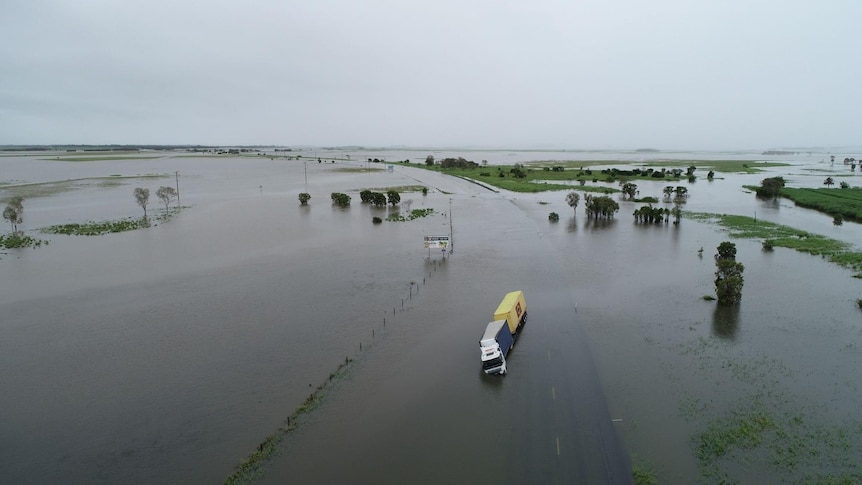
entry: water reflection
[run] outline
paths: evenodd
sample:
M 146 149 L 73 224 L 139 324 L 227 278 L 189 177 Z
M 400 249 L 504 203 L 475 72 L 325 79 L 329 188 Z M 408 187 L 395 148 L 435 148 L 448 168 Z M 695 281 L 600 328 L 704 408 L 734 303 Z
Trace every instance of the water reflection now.
M 593 231 L 610 229 L 614 227 L 616 223 L 616 219 L 596 218 L 588 218 L 584 224 L 584 228 L 593 230 Z
M 713 335 L 724 339 L 735 340 L 739 324 L 739 305 L 716 305 L 713 315 L 713 322 L 712 329 Z
M 576 217 L 572 217 L 571 219 L 570 217 L 567 227 L 567 232 L 572 233 L 577 232 L 578 227 L 577 226 L 577 221 Z

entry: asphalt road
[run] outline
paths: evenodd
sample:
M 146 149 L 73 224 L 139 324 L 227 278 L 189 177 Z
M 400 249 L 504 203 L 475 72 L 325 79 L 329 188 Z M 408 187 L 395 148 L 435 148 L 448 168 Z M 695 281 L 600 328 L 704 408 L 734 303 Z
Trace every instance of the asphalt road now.
M 393 317 L 385 334 L 359 361 L 348 379 L 337 387 L 306 424 L 287 438 L 283 452 L 268 465 L 262 481 L 269 484 L 290 481 L 328 483 L 566 483 L 615 484 L 632 483 L 630 461 L 614 428 L 572 294 L 558 260 L 562 257 L 580 258 L 588 255 L 559 255 L 542 239 L 535 223 L 505 197 L 460 181 L 455 183 L 411 170 L 410 175 L 432 186 L 443 183 L 452 196 L 455 253 L 445 262 L 425 263 L 429 275 L 406 310 Z M 529 318 L 509 358 L 510 374 L 504 377 L 482 375 L 477 341 L 504 293 L 518 289 L 525 291 Z

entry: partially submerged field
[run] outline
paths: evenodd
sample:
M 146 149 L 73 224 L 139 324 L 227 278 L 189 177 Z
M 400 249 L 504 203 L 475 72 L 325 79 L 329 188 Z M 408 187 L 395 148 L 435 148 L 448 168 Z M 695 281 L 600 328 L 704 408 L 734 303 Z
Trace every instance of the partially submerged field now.
M 517 458 L 499 481 L 553 480 L 557 471 L 582 470 L 569 435 L 587 436 L 588 415 L 570 423 L 549 397 L 565 410 L 596 396 L 579 396 L 571 383 L 591 371 L 588 365 L 556 370 L 577 329 L 585 328 L 616 428 L 624 439 L 642 483 L 855 483 L 860 477 L 862 395 L 855 379 L 862 343 L 859 281 L 842 265 L 844 256 L 855 253 L 855 223 L 833 226 L 831 217 L 777 200 L 761 201 L 741 188 L 769 175 L 728 172 L 711 183 L 705 180 L 706 165 L 697 164 L 697 181 L 635 179 L 642 196 L 659 196 L 665 184 L 688 186 L 687 211 L 704 215 L 674 224 L 635 224 L 630 213 L 641 205 L 614 194 L 622 208 L 613 221 L 590 220 L 565 204 L 565 193 L 580 189 L 579 170 L 596 167 L 584 186 L 616 190 L 622 177 L 601 172 L 614 162 L 591 160 L 557 171 L 526 163 L 536 178 L 514 183 L 535 185 L 547 175 L 562 173 L 562 189 L 531 194 L 490 183 L 511 177 L 479 177 L 477 171 L 497 172 L 496 164 L 465 175 L 483 186 L 397 163 L 392 173 L 332 156 L 327 164 L 255 158 L 187 158 L 63 164 L 6 170 L 15 190 L 32 190 L 26 201 L 25 230 L 141 217 L 132 188 L 170 184 L 178 170 L 184 209 L 160 226 L 84 238 L 49 233 L 50 246 L 10 252 L 1 259 L 0 310 L 4 315 L 0 383 L 6 391 L 0 401 L 7 419 L 0 425 L 0 476 L 16 482 L 214 482 L 261 465 L 273 483 L 350 477 L 354 481 L 444 481 L 454 472 L 481 480 L 501 457 Z M 514 285 L 526 290 L 532 319 L 512 357 L 510 377 L 486 381 L 476 365 L 475 338 L 499 296 Z M 712 292 L 715 246 L 730 238 L 746 268 L 742 305 L 725 310 L 701 298 Z M 358 191 L 394 189 L 407 193 L 426 216 L 408 221 L 404 209 L 359 204 Z M 452 222 L 456 252 L 444 264 L 430 264 L 421 236 L 448 232 Z M 305 421 L 272 453 L 287 416 Z M 354 195 L 349 208 L 332 207 L 328 194 L 338 191 Z M 490 413 L 513 425 L 498 430 L 482 420 Z M 568 371 L 566 384 L 548 383 L 550 374 Z M 475 446 L 481 430 L 494 435 L 485 447 Z M 311 193 L 310 207 L 299 207 L 298 192 Z M 687 157 L 660 168 L 687 167 L 693 158 Z M 561 215 L 559 224 L 547 221 L 551 210 Z M 774 251 L 763 251 L 763 240 L 774 240 Z M 337 372 L 349 356 L 350 374 Z M 318 392 L 331 377 L 338 385 Z M 618 164 L 618 172 L 643 162 Z M 562 438 L 554 455 L 553 436 Z

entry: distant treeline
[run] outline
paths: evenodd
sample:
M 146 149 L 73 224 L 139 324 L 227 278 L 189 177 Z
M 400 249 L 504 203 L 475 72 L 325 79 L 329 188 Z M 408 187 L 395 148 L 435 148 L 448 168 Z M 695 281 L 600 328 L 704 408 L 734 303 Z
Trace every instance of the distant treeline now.
M 0 151 L 13 151 L 17 152 L 24 151 L 68 151 L 72 150 L 77 151 L 125 151 L 148 150 L 199 150 L 203 149 L 210 150 L 224 148 L 220 146 L 196 145 L 124 145 L 112 144 L 110 145 L 4 145 L 0 146 Z M 254 145 L 250 146 L 240 146 L 234 147 L 241 149 L 253 149 L 270 148 L 273 146 L 263 146 Z

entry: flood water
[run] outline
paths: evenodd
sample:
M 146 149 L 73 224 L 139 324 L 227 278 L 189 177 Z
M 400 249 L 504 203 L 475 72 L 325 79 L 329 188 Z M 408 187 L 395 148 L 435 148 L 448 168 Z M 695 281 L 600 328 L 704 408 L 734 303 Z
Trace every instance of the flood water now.
M 651 468 L 663 483 L 691 483 L 704 475 L 691 441 L 711 423 L 756 404 L 777 416 L 800 416 L 807 427 L 776 426 L 800 434 L 847 429 L 849 453 L 859 456 L 857 367 L 860 363 L 860 280 L 821 259 L 779 248 L 764 254 L 758 241 L 735 240 L 746 273 L 742 305 L 728 314 L 701 297 L 713 292 L 713 253 L 727 235 L 706 224 L 685 220 L 679 225 L 635 225 L 630 215 L 636 205 L 623 201 L 615 221 L 594 222 L 565 205 L 565 191 L 525 195 L 491 192 L 477 185 L 400 165 L 373 173 L 340 171 L 370 158 L 422 161 L 427 153 L 382 151 L 341 153 L 321 151 L 314 154 L 337 164 L 250 158 L 163 158 L 69 163 L 30 157 L 0 158 L 4 181 L 17 183 L 160 174 L 166 177 L 130 179 L 112 185 L 89 182 L 25 200 L 25 231 L 54 224 L 142 215 L 131 194 L 134 186 L 151 189 L 150 215 L 158 213 L 157 186 L 179 183 L 183 212 L 149 229 L 95 237 L 47 236 L 49 246 L 0 253 L 0 388 L 0 480 L 11 483 L 219 483 L 348 356 L 352 369 L 299 429 L 286 438 L 283 452 L 267 465 L 263 481 L 336 482 L 627 483 L 618 471 L 634 464 Z M 722 174 L 690 184 L 686 210 L 752 215 L 849 242 L 862 241 L 858 224 L 832 225 L 831 217 L 781 202 L 761 202 L 742 188 L 775 173 L 800 186 L 819 186 L 832 169 L 827 154 L 780 156 L 725 154 L 675 154 L 667 158 L 784 160 L 794 165 L 755 175 Z M 530 320 L 510 357 L 510 375 L 496 380 L 480 374 L 477 341 L 500 298 L 513 288 L 526 291 Z M 742 483 L 760 483 L 856 468 L 827 453 L 831 461 L 804 460 L 794 469 L 772 467 L 766 458 L 720 464 L 722 472 Z M 434 208 L 434 215 L 407 222 L 370 223 L 394 209 L 372 209 L 359 203 L 358 190 L 417 184 L 431 186 L 430 194 L 404 193 L 414 208 Z M 585 152 L 475 152 L 464 158 L 500 163 L 558 159 L 645 160 L 653 155 Z M 456 252 L 445 259 L 422 248 L 422 235 L 451 232 Z M 328 194 L 338 191 L 354 196 L 350 209 L 332 208 Z M 642 196 L 665 186 L 638 182 Z M 299 207 L 297 193 L 311 193 L 310 207 Z M 558 224 L 546 220 L 551 210 L 562 215 Z

